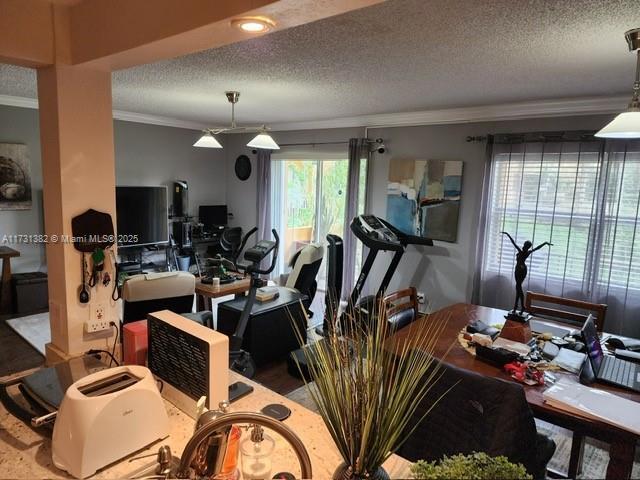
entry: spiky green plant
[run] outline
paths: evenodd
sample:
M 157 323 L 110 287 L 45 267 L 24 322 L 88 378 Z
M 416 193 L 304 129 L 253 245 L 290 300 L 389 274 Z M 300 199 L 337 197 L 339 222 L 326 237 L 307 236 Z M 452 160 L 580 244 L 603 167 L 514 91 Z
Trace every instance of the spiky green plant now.
M 416 328 L 415 323 L 409 326 L 411 341 L 393 345 L 388 341 L 391 331 L 381 302 L 372 326 L 367 329 L 365 320 L 359 312 L 348 311 L 339 319 L 332 314 L 339 328 L 332 328 L 324 339 L 303 349 L 313 383 L 305 383 L 345 463 L 349 466 L 354 477 L 365 477 L 372 474 L 397 450 L 419 422 L 409 425 L 412 415 L 440 374 L 438 360 L 432 355 L 437 341 L 448 319 L 440 318 L 428 322 L 427 328 Z

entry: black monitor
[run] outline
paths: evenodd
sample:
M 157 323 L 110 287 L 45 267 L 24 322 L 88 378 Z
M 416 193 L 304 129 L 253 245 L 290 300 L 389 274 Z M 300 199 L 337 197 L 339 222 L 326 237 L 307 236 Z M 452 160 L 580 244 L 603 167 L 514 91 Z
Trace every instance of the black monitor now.
M 201 205 L 199 208 L 199 220 L 204 226 L 204 231 L 213 231 L 215 227 L 226 226 L 228 218 L 227 215 L 227 205 Z
M 116 206 L 118 243 L 119 247 L 129 247 L 167 243 L 169 239 L 168 222 L 167 188 L 163 186 L 116 186 Z

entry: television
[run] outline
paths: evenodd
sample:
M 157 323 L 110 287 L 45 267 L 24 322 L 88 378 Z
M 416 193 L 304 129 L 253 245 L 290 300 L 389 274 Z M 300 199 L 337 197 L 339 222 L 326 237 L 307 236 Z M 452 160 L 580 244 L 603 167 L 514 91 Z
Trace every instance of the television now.
M 227 205 L 201 205 L 199 208 L 199 220 L 204 226 L 205 231 L 213 231 L 215 227 L 226 226 L 228 222 L 227 209 Z
M 161 244 L 169 242 L 168 221 L 168 199 L 167 186 L 116 186 L 116 195 L 117 233 L 119 247 L 130 247 Z

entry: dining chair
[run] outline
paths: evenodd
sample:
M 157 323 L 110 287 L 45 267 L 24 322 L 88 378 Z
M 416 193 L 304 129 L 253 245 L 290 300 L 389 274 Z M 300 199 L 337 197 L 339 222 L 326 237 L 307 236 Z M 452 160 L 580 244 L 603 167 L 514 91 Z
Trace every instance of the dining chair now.
M 417 293 L 415 286 L 404 289 L 386 295 L 383 299 L 383 306 L 388 320 L 391 324 L 394 331 L 400 329 L 418 319 L 419 315 Z
M 525 302 L 525 310 L 533 315 L 561 321 L 572 325 L 581 327 L 587 317 L 590 313 L 594 314 L 597 331 L 601 333 L 604 328 L 607 305 L 583 301 L 534 292 L 527 291 Z M 559 306 L 569 308 L 567 309 L 553 308 Z

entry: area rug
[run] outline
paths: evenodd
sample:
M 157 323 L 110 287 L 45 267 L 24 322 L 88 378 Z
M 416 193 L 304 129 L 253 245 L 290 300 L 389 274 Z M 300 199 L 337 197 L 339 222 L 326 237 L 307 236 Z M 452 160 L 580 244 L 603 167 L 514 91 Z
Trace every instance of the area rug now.
M 571 448 L 572 435 L 570 431 L 542 421 L 536 420 L 537 428 L 539 432 L 551 437 L 556 442 L 556 451 L 548 465 L 549 469 L 567 474 Z M 582 471 L 578 478 L 585 479 L 598 479 L 605 478 L 606 470 L 609 459 L 608 445 L 591 438 L 586 438 L 583 456 Z M 288 399 L 297 403 L 312 411 L 319 412 L 305 385 L 285 395 Z M 640 478 L 640 450 L 637 450 L 631 478 Z
M 51 341 L 51 335 L 48 312 L 45 312 L 36 314 L 7 320 L 6 323 L 20 336 L 43 355 L 45 355 L 45 345 Z

